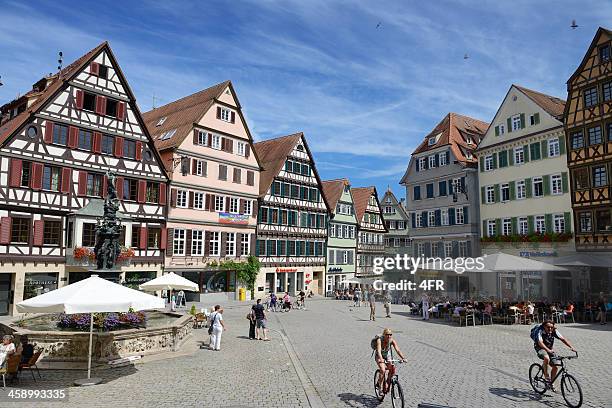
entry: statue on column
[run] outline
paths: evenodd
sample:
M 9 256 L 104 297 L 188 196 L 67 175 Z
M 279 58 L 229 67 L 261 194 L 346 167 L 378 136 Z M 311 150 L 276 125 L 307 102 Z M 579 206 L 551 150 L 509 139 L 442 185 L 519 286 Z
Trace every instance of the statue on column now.
M 117 179 L 115 174 L 109 171 L 105 174 L 108 181 L 106 195 L 104 203 L 104 214 L 102 218 L 98 220 L 98 224 L 96 227 L 96 242 L 94 250 L 97 262 L 97 269 L 114 269 L 116 260 L 120 253 L 121 249 L 118 241 L 121 231 L 121 224 L 116 214 L 119 209 L 119 201 L 115 184 Z

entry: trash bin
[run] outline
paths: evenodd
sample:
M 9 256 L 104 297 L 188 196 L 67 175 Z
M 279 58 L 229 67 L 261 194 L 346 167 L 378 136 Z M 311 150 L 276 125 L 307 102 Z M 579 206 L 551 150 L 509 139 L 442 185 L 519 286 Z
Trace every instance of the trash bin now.
M 239 301 L 246 301 L 246 292 L 245 288 L 239 288 Z

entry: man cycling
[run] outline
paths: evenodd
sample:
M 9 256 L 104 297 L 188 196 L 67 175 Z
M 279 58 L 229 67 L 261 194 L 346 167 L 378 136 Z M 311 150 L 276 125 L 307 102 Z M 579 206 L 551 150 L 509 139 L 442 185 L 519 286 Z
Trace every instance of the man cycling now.
M 544 376 L 549 385 L 549 386 L 552 391 L 556 391 L 553 384 L 550 381 L 551 378 L 555 378 L 559 367 L 553 361 L 552 368 L 551 377 L 548 376 L 548 366 L 551 362 L 551 359 L 555 358 L 556 354 L 553 349 L 554 341 L 556 337 L 575 353 L 576 351 L 569 341 L 562 336 L 560 332 L 556 330 L 554 322 L 550 320 L 544 320 L 538 331 L 537 338 L 537 342 L 534 343 L 535 350 L 539 358 L 543 360 L 543 368 Z
M 378 386 L 382 391 L 383 383 L 387 369 L 386 362 L 392 359 L 393 350 L 392 349 L 393 347 L 401 359 L 401 362 L 406 362 L 406 359 L 399 348 L 398 344 L 392 337 L 392 330 L 386 327 L 383 331 L 383 336 L 377 338 L 376 343 L 375 361 L 382 375 L 379 378 L 379 382 Z
M 306 307 L 305 306 L 305 299 L 306 295 L 304 291 L 302 290 L 301 290 L 298 295 L 298 306 L 302 308 Z

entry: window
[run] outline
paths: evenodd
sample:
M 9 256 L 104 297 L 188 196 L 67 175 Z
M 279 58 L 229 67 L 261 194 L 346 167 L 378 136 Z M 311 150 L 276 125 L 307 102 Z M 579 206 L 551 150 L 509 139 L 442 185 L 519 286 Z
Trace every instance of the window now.
M 254 186 L 254 172 L 252 171 L 247 171 L 247 185 L 250 186 Z
M 30 225 L 32 221 L 28 218 L 20 218 L 14 217 L 11 221 L 11 243 L 29 243 Z
M 496 236 L 496 224 L 495 220 L 488 220 L 487 223 L 487 236 L 491 237 Z
M 528 222 L 528 218 L 526 217 L 520 217 L 518 221 L 519 233 L 521 235 L 527 235 L 529 230 Z
M 188 206 L 188 192 L 185 190 L 177 190 L 176 203 L 176 207 L 183 208 L 187 208 Z
M 224 108 L 220 108 L 220 119 L 224 121 L 229 122 L 231 121 L 231 111 L 228 109 Z
M 440 166 L 444 166 L 447 165 L 446 158 L 446 152 L 439 154 L 439 164 Z
M 220 164 L 219 167 L 219 172 L 218 179 L 221 180 L 227 180 L 227 171 L 228 167 L 225 165 Z
M 26 161 L 22 161 L 22 170 L 20 182 L 20 186 L 25 187 L 29 187 L 30 185 L 31 169 L 31 163 Z
M 135 201 L 137 200 L 138 190 L 138 184 L 137 180 L 129 179 L 125 178 L 123 182 L 123 195 L 122 199 Z
M 436 137 L 432 137 L 428 139 L 428 146 L 432 146 L 436 144 Z
M 512 117 L 511 121 L 512 127 L 512 131 L 516 131 L 520 129 L 521 129 L 521 119 L 520 115 L 516 115 Z
M 82 223 L 82 247 L 95 247 L 95 242 L 96 232 L 95 230 L 96 224 L 92 223 Z
M 425 168 L 426 161 L 426 157 L 422 157 L 420 158 L 419 159 L 419 164 L 418 168 L 421 170 L 424 170 Z
M 191 242 L 191 256 L 204 256 L 204 231 L 200 230 L 191 230 L 192 237 Z
M 499 127 L 499 134 L 502 135 L 505 133 L 505 126 L 504 124 L 500 124 Z
M 458 246 L 459 253 L 459 257 L 465 258 L 466 257 L 470 255 L 468 252 L 468 245 L 467 247 L 468 242 L 466 241 L 459 241 Z
M 562 187 L 562 177 L 560 174 L 556 174 L 551 176 L 551 191 L 553 195 L 563 194 Z
M 160 194 L 159 193 L 159 183 L 155 182 L 147 181 L 146 184 L 145 198 L 145 202 L 150 203 L 159 203 Z
M 444 242 L 444 257 L 448 258 L 452 257 L 452 242 Z
M 597 231 L 604 232 L 612 232 L 612 225 L 610 217 L 610 212 L 609 208 L 604 210 L 597 210 L 595 215 L 596 219 Z
M 591 212 L 582 212 L 580 213 L 579 214 L 579 228 L 580 232 L 592 232 L 592 216 Z
M 533 196 L 536 197 L 542 197 L 544 193 L 543 190 L 543 178 L 541 177 L 534 177 L 533 180 Z
M 81 149 L 91 151 L 92 149 L 92 132 L 85 130 L 81 129 L 79 130 L 78 143 L 78 148 Z
M 193 204 L 194 209 L 203 209 L 204 207 L 204 193 L 200 192 L 195 192 L 194 195 L 194 206 Z
M 425 243 L 417 243 L 417 252 L 418 256 L 424 256 L 425 254 Z
M 434 185 L 431 183 L 426 185 L 426 190 L 427 198 L 434 198 Z
M 207 164 L 207 162 L 202 160 L 195 160 L 195 174 L 198 176 L 206 176 Z
M 518 147 L 517 146 L 514 150 L 514 161 L 515 165 L 523 164 L 524 162 L 524 150 L 522 146 Z
M 109 135 L 103 134 L 101 138 L 101 152 L 105 154 L 114 154 L 114 137 Z
M 398 230 L 402 230 L 405 229 L 405 221 L 401 220 L 403 221 L 397 221 L 397 228 Z
M 436 258 L 439 257 L 438 244 L 437 242 L 432 242 L 431 245 L 431 256 Z
M 445 226 L 448 225 L 449 225 L 448 210 L 446 209 L 442 209 L 441 212 L 441 225 Z
M 607 185 L 607 178 L 606 167 L 604 166 L 594 166 L 592 172 L 593 170 L 593 187 L 601 187 Z
M 516 182 L 516 199 L 522 199 L 526 198 L 526 185 L 524 180 L 521 180 Z
M 435 226 L 436 224 L 435 212 L 433 211 L 429 211 L 428 214 L 428 225 L 431 226 Z
M 108 75 L 108 67 L 104 65 L 99 64 L 98 67 L 98 74 L 97 76 L 104 79 L 107 79 Z
M 45 165 L 43 169 L 42 189 L 52 191 L 60 191 L 61 179 L 61 168 Z
M 211 146 L 212 148 L 217 150 L 221 150 L 221 136 L 214 134 L 212 134 L 211 139 Z
M 242 234 L 240 253 L 241 256 L 248 256 L 250 251 L 250 235 L 248 234 Z M 288 253 L 288 255 L 292 255 L 290 254 Z
M 209 135 L 212 136 L 212 135 L 204 131 L 198 131 L 198 134 L 196 142 L 198 146 L 199 145 L 202 146 L 206 146 L 207 144 L 208 137 Z
M 584 147 L 584 137 L 582 131 L 575 131 L 577 132 L 572 132 L 570 137 L 571 141 L 571 148 L 575 150 L 575 149 L 579 149 Z
M 96 96 L 93 94 L 88 92 L 84 92 L 83 105 L 83 109 L 86 110 L 94 112 L 96 107 Z
M 597 104 L 598 102 L 597 87 L 591 87 L 593 88 L 585 89 L 584 92 L 584 102 L 586 108 L 591 107 Z
M 594 126 L 596 127 L 589 128 L 588 131 L 589 145 L 593 145 L 602 143 L 602 136 L 601 127 L 599 126 Z
M 161 117 L 157 123 L 156 122 L 156 127 L 162 126 L 164 122 L 165 122 L 167 118 L 166 117 L 162 117 L 162 119 Z
M 553 139 L 549 139 L 548 142 L 548 156 L 551 157 L 555 157 L 560 155 L 560 150 L 559 141 L 558 137 Z
M 246 200 L 244 203 L 244 214 L 248 215 L 252 215 L 252 201 L 250 200 Z
M 243 142 L 238 141 L 237 144 L 237 154 L 241 156 L 246 156 L 246 151 L 245 146 L 247 145 Z
M 67 144 L 68 134 L 69 129 L 68 126 L 62 125 L 56 123 L 53 127 L 53 143 L 56 144 L 65 145 Z
M 130 140 L 124 139 L 123 144 L 123 157 L 128 158 L 132 158 L 133 160 L 136 156 L 136 142 L 132 140 Z
M 232 213 L 238 213 L 239 211 L 239 199 L 237 198 L 230 198 L 230 203 L 229 212 Z
M 488 155 L 486 156 L 485 157 L 485 171 L 489 171 L 493 169 L 493 157 L 492 155 Z
M 530 126 L 532 126 L 536 124 L 536 119 L 535 114 L 531 114 L 533 115 L 530 115 Z
M 504 218 L 502 221 L 502 234 L 508 236 L 512 234 L 512 223 L 510 218 Z
M 505 183 L 501 185 L 501 201 L 504 202 L 509 201 L 510 199 L 510 188 L 508 183 Z
M 86 195 L 91 196 L 101 197 L 102 193 L 103 175 L 99 174 L 88 173 L 87 176 Z
M 610 60 L 610 45 L 606 45 L 599 48 L 599 63 L 602 63 Z
M 60 221 L 46 220 L 44 222 L 43 245 L 60 245 L 61 241 L 61 237 L 62 227 Z
M 565 232 L 565 219 L 563 214 L 557 214 L 553 216 L 553 229 L 555 233 L 560 233 L 558 234 Z
M 224 210 L 224 201 L 225 203 L 224 197 L 220 196 L 216 195 L 218 196 L 215 196 L 215 211 L 218 212 L 223 212 Z
M 455 223 L 458 224 L 465 224 L 464 209 L 463 207 L 459 207 L 455 209 L 455 219 L 456 217 Z
M 117 117 L 117 113 L 118 101 L 108 98 L 106 100 L 106 108 L 105 115 L 113 117 Z
M 186 230 L 182 229 L 174 228 L 173 245 L 173 255 L 184 256 L 185 254 L 185 244 Z
M 422 227 L 422 216 L 421 212 L 417 212 L 415 215 L 415 223 L 418 228 Z
M 148 227 L 147 230 L 147 248 L 152 249 L 159 249 L 159 248 L 161 241 L 161 228 L 155 227 Z
M 541 234 L 545 233 L 546 229 L 545 222 L 545 216 L 541 215 L 537 215 L 539 216 L 535 216 L 535 221 L 534 219 L 535 225 L 535 232 Z
M 603 98 L 605 101 L 609 101 L 612 100 L 612 81 L 610 82 L 605 83 L 602 85 L 603 91 Z
M 209 251 L 210 256 L 219 256 L 220 254 L 220 246 L 221 236 L 220 238 L 221 233 L 219 232 L 211 232 L 210 234 Z
M 586 168 L 579 168 L 574 170 L 573 172 L 575 188 L 576 190 L 585 189 L 586 189 L 590 187 L 589 182 L 589 172 L 588 168 L 584 167 Z
M 487 204 L 494 203 L 495 201 L 495 195 L 494 186 L 486 186 L 485 189 L 485 196 L 486 202 Z
M 436 157 L 434 154 L 433 156 L 429 156 L 429 168 L 435 168 L 436 166 Z
M 413 199 L 414 201 L 419 200 L 421 199 L 420 194 L 420 186 L 414 186 L 413 189 Z
M 232 232 L 231 233 L 227 233 L 226 246 L 226 256 L 231 257 L 235 257 L 236 255 L 236 233 Z
M 233 171 L 233 182 L 239 184 L 241 183 L 241 169 L 237 168 L 234 168 Z M 288 195 L 288 190 L 287 193 Z

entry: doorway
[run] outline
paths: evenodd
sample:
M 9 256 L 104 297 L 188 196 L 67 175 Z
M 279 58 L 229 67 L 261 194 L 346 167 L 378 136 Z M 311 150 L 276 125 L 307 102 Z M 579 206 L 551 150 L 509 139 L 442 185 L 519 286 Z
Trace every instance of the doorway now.
M 9 315 L 10 308 L 10 304 L 12 303 L 11 289 L 12 285 L 12 273 L 2 273 L 0 276 L 0 315 Z

